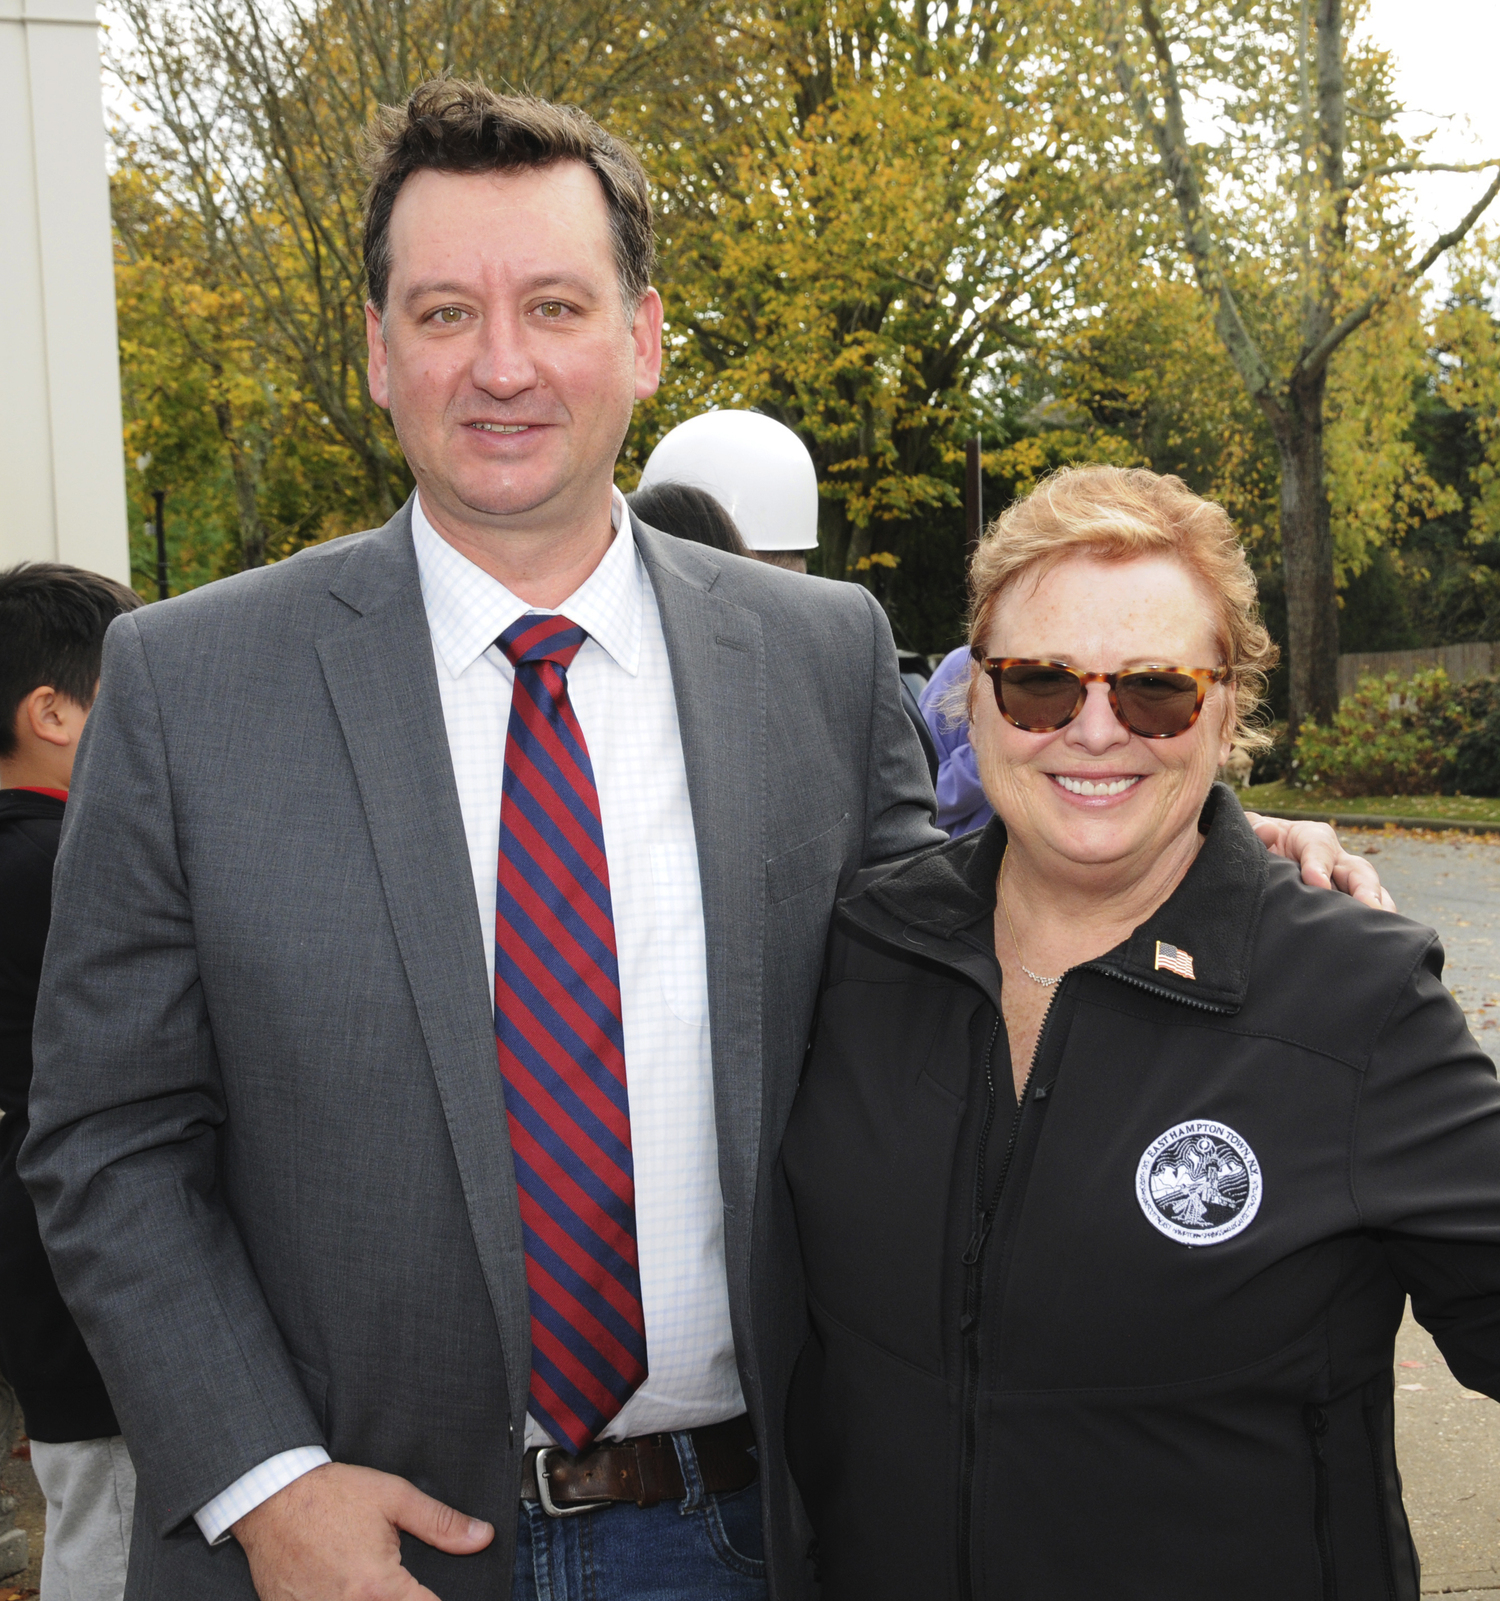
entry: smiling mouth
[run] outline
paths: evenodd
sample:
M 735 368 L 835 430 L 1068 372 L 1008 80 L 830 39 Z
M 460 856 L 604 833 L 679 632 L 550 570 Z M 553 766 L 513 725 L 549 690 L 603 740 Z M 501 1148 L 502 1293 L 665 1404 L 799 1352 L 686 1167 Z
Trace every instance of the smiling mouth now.
M 1093 781 L 1056 774 L 1049 774 L 1051 779 L 1069 793 L 1089 797 L 1107 797 L 1121 794 L 1141 782 L 1143 775 L 1133 775 L 1109 780 Z
M 534 425 L 518 424 L 511 425 L 479 421 L 468 425 L 477 430 L 503 434 L 513 434 L 528 430 Z

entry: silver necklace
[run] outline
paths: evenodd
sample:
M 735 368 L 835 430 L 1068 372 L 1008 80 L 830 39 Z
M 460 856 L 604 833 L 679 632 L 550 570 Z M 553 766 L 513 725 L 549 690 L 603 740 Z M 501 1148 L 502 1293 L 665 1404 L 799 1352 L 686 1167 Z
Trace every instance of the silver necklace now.
M 1003 858 L 998 883 L 999 897 L 1002 910 L 1021 970 L 1026 977 L 1037 985 L 1048 988 L 1056 986 L 1060 981 L 1062 975 L 1050 978 L 1037 974 L 1026 966 L 1022 957 L 1004 893 L 1004 872 L 1009 848 Z

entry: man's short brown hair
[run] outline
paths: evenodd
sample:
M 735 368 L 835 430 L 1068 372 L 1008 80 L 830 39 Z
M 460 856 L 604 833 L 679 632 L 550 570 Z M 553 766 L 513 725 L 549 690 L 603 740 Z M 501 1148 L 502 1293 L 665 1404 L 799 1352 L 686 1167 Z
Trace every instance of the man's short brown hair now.
M 646 172 L 633 151 L 577 108 L 526 96 L 503 95 L 461 79 L 439 78 L 420 85 L 403 105 L 381 108 L 371 126 L 367 164 L 371 179 L 365 198 L 363 254 L 369 301 L 383 314 L 390 273 L 389 223 L 396 198 L 407 177 L 423 169 L 465 174 L 544 167 L 566 159 L 581 162 L 593 172 L 603 189 L 609 214 L 622 301 L 630 318 L 649 286 L 655 258 L 651 202 Z

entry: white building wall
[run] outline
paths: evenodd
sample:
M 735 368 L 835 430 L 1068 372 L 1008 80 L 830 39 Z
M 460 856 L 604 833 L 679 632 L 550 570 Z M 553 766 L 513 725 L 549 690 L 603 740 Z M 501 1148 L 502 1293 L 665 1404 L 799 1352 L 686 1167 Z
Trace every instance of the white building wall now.
M 130 582 L 113 266 L 97 25 L 93 0 L 0 0 L 0 306 L 5 327 L 0 342 L 0 566 L 24 559 L 58 559 Z

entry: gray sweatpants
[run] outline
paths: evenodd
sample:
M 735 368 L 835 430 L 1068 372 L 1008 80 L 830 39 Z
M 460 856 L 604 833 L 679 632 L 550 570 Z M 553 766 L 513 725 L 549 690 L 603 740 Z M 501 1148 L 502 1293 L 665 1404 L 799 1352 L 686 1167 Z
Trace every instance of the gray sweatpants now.
M 124 1591 L 135 1495 L 136 1475 L 122 1436 L 59 1444 L 31 1441 L 31 1461 L 47 1505 L 40 1589 L 41 1601 L 120 1601 Z

